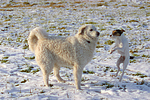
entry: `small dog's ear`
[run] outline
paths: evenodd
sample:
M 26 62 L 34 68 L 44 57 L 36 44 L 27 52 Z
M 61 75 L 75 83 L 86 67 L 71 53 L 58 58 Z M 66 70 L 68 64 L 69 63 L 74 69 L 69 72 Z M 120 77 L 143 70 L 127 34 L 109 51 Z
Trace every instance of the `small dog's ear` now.
M 122 33 L 126 31 L 122 29 L 121 30 Z
M 85 25 L 84 25 L 80 27 L 78 31 L 78 34 L 83 35 L 85 30 L 87 26 Z

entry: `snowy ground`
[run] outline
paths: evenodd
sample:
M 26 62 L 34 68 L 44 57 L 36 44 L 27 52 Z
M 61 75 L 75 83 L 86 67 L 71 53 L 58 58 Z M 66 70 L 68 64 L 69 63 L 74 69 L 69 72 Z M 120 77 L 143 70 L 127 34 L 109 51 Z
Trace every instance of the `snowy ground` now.
M 52 3 L 51 1 L 33 0 L 26 2 L 22 0 L 15 0 L 12 3 L 11 0 L 1 0 L 0 5 L 0 65 L 0 99 L 3 100 L 11 99 L 26 100 L 34 99 L 35 100 L 74 100 L 101 100 L 105 99 L 112 100 L 149 100 L 150 94 L 150 32 L 150 0 L 91 0 L 90 1 L 84 0 L 82 2 L 75 0 L 63 0 L 59 1 L 55 0 Z M 83 71 L 82 86 L 82 90 L 76 90 L 74 84 L 72 69 L 65 68 L 61 68 L 60 72 L 63 79 L 68 81 L 65 83 L 59 83 L 54 76 L 51 72 L 50 79 L 51 87 L 49 88 L 44 86 L 44 83 L 42 77 L 42 73 L 36 62 L 35 63 L 34 54 L 28 50 L 27 38 L 30 31 L 37 26 L 41 26 L 47 30 L 51 35 L 65 36 L 74 35 L 77 31 L 79 27 L 84 24 L 91 24 L 95 25 L 101 34 L 99 41 L 92 61 L 87 64 Z M 109 36 L 111 34 L 112 30 L 117 28 L 121 29 L 121 28 L 125 29 L 125 36 L 129 39 L 130 51 L 130 55 L 136 56 L 136 59 L 130 61 L 130 63 L 125 72 L 122 82 L 117 81 L 119 77 L 114 77 L 117 70 L 117 68 L 115 64 L 119 56 L 116 52 L 112 54 L 109 54 L 109 50 L 112 46 L 111 44 L 113 40 L 110 39 Z

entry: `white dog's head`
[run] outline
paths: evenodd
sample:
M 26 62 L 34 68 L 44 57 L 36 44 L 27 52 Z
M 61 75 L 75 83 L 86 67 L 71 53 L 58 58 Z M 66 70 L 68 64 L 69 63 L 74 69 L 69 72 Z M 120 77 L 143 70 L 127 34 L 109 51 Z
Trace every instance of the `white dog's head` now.
M 115 30 L 114 30 L 110 36 L 112 39 L 116 39 L 122 36 L 122 33 L 126 31 L 122 29 L 121 30 L 119 29 Z
M 78 35 L 82 36 L 83 39 L 84 37 L 85 41 L 86 39 L 89 44 L 91 40 L 92 41 L 95 40 L 93 41 L 97 40 L 100 34 L 97 30 L 95 26 L 93 25 L 84 25 L 80 27 L 78 31 Z

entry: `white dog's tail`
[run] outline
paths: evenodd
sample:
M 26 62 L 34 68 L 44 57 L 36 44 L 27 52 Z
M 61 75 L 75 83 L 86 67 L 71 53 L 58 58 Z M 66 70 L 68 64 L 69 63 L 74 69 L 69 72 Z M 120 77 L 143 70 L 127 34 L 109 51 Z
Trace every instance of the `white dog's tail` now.
M 28 40 L 29 48 L 33 53 L 35 49 L 35 48 L 37 45 L 38 40 L 42 40 L 43 39 L 48 38 L 48 33 L 43 29 L 39 27 L 37 27 L 30 32 Z

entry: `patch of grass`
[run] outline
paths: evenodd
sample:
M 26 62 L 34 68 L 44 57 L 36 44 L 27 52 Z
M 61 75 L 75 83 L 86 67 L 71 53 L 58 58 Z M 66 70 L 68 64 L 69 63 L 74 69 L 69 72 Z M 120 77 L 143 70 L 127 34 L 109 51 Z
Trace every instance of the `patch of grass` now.
M 83 2 L 79 1 L 75 1 L 74 3 L 75 3 L 79 4 Z
M 29 46 L 25 44 L 22 49 L 29 49 Z
M 143 79 L 141 82 L 137 82 L 136 81 L 137 85 L 141 85 L 145 84 L 145 81 Z
M 19 86 L 19 84 L 14 85 L 17 86 Z
M 24 43 L 28 43 L 28 40 L 26 39 L 22 42 Z
M 147 55 L 143 54 L 142 57 L 149 58 L 150 58 L 150 55 Z
M 27 82 L 27 80 L 25 79 L 22 81 L 20 82 L 23 83 Z
M 96 48 L 103 48 L 104 46 L 97 45 Z
M 35 74 L 35 73 L 40 71 L 38 68 L 37 70 L 33 70 L 32 73 Z
M 107 30 L 105 28 L 101 28 L 100 31 L 102 31 Z
M 46 92 L 42 90 L 40 93 L 44 93 Z
M 140 22 L 137 20 L 128 20 L 125 22 L 131 22 L 129 23 L 136 22 Z
M 108 3 L 106 2 L 99 2 L 101 3 L 97 3 L 96 6 L 108 6 Z
M 104 70 L 104 72 L 107 72 L 110 68 L 111 67 L 106 67 Z
M 58 36 L 63 36 L 63 34 L 58 34 Z
M 141 56 L 137 54 L 132 54 L 133 56 L 137 57 Z
M 29 66 L 28 69 L 22 70 L 19 72 L 23 72 L 30 73 L 33 68 L 32 66 Z
M 112 45 L 115 41 L 109 40 L 104 43 L 104 44 L 108 45 Z
M 136 49 L 134 50 L 130 50 L 130 53 L 138 53 L 138 50 Z
M 10 60 L 6 60 L 2 59 L 1 61 L 0 59 L 1 63 L 6 63 Z
M 150 16 L 150 12 L 146 12 L 146 17 Z
M 86 22 L 83 24 L 97 24 L 99 23 L 93 22 Z
M 129 63 L 136 63 L 136 60 L 134 59 L 129 61 L 131 62 Z
M 51 88 L 52 86 L 53 88 L 53 84 L 49 84 Z
M 115 72 L 112 68 L 110 71 L 111 72 Z
M 138 72 L 136 74 L 132 74 L 132 76 L 139 76 L 141 78 L 147 77 L 147 75 L 142 74 Z
M 66 29 L 66 27 L 58 27 L 59 30 Z
M 8 4 L 2 8 L 8 8 L 21 7 L 30 7 L 34 6 L 27 2 L 22 3 L 24 4 L 19 3 L 21 4 L 11 5 L 13 4 Z
M 83 82 L 90 80 L 85 77 L 84 76 L 81 80 L 81 81 L 85 81 Z
M 9 56 L 4 56 L 6 57 L 2 57 L 1 61 L 0 59 L 1 63 L 9 63 L 9 59 L 8 61 Z
M 88 74 L 94 74 L 96 72 L 86 70 L 86 72 L 84 69 L 83 73 Z
M 138 8 L 141 9 L 145 9 L 145 7 L 141 6 L 143 7 Z
M 16 40 L 16 42 L 22 43 L 22 38 L 20 37 L 19 36 Z
M 106 90 L 108 88 L 111 88 L 115 86 L 107 82 L 104 82 L 104 84 L 103 82 L 101 86 L 106 86 Z
M 24 5 L 29 5 L 31 3 L 27 2 L 23 2 Z
M 4 56 L 6 57 L 2 57 L 2 59 L 8 59 L 10 57 L 8 56 Z
M 35 59 L 35 56 L 31 56 L 33 57 L 25 57 L 25 59 L 31 60 Z
M 0 9 L 0 11 L 15 11 L 12 9 Z

